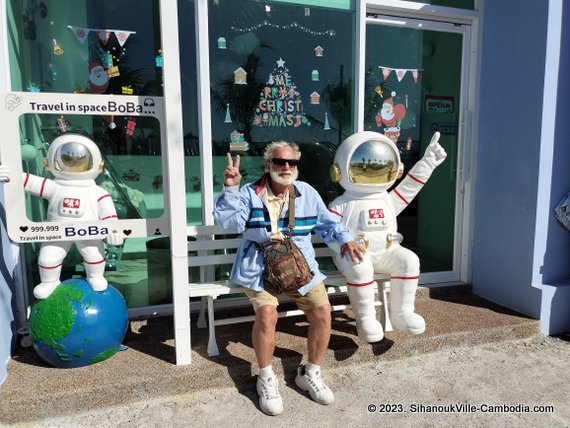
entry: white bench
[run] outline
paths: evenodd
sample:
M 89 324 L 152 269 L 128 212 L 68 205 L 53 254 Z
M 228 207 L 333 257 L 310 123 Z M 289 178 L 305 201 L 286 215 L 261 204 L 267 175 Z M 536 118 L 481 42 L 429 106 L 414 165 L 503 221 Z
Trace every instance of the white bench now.
M 188 267 L 193 268 L 200 268 L 200 282 L 190 282 L 188 286 L 189 297 L 201 297 L 200 311 L 197 323 L 198 328 L 209 327 L 209 335 L 207 351 L 209 356 L 219 356 L 219 351 L 216 339 L 215 326 L 254 321 L 254 315 L 215 319 L 214 303 L 219 296 L 230 295 L 243 295 L 242 287 L 226 279 L 220 280 L 215 278 L 215 267 L 222 265 L 230 265 L 234 262 L 237 248 L 242 238 L 228 233 L 218 226 L 197 226 L 190 229 L 195 240 L 188 240 Z M 387 305 L 387 288 L 389 284 L 389 276 L 378 274 L 375 278 L 380 289 L 377 295 L 376 306 L 382 306 L 380 321 L 384 327 L 384 331 L 392 331 Z M 320 269 L 327 277 L 324 282 L 330 295 L 339 295 L 346 294 L 346 281 L 344 276 L 336 270 L 332 271 Z M 313 235 L 313 243 L 317 257 L 331 257 L 331 250 L 320 240 Z M 277 312 L 279 317 L 297 316 L 304 314 L 300 309 Z M 342 311 L 351 307 L 347 304 L 332 305 L 332 311 Z M 205 314 L 206 310 L 208 315 L 207 323 Z

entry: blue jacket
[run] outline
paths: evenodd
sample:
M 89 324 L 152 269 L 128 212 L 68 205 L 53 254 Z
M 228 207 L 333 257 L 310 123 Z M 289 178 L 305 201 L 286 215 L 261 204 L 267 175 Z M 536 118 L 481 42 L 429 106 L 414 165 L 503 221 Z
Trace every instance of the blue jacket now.
M 256 243 L 265 243 L 270 240 L 271 232 L 269 213 L 260 195 L 268 184 L 266 176 L 258 181 L 244 185 L 240 190 L 238 186 L 225 187 L 223 192 L 215 201 L 214 216 L 217 222 L 226 230 L 233 233 L 243 233 L 243 239 L 238 248 L 236 258 L 231 274 L 231 281 L 256 291 L 264 290 L 263 275 L 264 267 L 263 252 Z M 315 189 L 305 182 L 297 181 L 294 184 L 296 194 L 295 201 L 295 226 L 293 239 L 304 255 L 311 269 L 315 274 L 313 280 L 298 291 L 304 295 L 314 286 L 323 281 L 326 277 L 319 270 L 311 240 L 311 232 L 315 233 L 328 245 L 338 250 L 340 245 L 353 240 L 351 233 L 339 223 L 340 217 L 330 212 Z M 278 223 L 280 231 L 288 232 L 289 203 L 287 199 Z

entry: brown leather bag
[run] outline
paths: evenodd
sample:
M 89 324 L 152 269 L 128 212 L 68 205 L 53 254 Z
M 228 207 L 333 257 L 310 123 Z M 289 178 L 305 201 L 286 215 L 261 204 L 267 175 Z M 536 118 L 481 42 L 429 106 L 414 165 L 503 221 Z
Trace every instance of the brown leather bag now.
M 314 276 L 304 256 L 292 239 L 294 229 L 295 213 L 295 190 L 292 185 L 289 190 L 289 226 L 290 232 L 288 237 L 281 241 L 272 241 L 263 247 L 265 264 L 264 279 L 265 285 L 269 285 L 279 294 L 295 291 L 307 284 L 310 283 Z

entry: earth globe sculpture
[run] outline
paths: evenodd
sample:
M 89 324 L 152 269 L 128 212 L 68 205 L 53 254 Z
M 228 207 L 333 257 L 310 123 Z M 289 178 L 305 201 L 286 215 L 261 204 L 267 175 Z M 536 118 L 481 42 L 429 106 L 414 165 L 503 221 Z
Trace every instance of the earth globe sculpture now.
M 50 365 L 60 368 L 72 368 L 90 365 L 106 360 L 122 349 L 126 349 L 122 344 L 128 325 L 128 312 L 124 298 L 115 288 L 109 285 L 105 291 L 95 291 L 85 279 L 78 278 L 63 281 L 47 299 L 39 300 L 32 306 L 29 322 L 32 344 L 39 356 Z

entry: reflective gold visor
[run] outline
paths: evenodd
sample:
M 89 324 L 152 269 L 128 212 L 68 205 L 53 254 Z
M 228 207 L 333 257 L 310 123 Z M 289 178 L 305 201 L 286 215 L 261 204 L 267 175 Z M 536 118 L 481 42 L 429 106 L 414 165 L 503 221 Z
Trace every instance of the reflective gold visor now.
M 85 172 L 91 170 L 93 167 L 93 158 L 87 147 L 80 143 L 69 142 L 64 144 L 58 148 L 55 154 L 55 169 L 59 171 L 70 172 Z
M 396 180 L 398 173 L 398 159 L 394 149 L 384 142 L 379 140 L 370 140 L 361 144 L 352 155 L 349 165 L 349 178 L 352 183 L 376 185 L 388 183 Z

